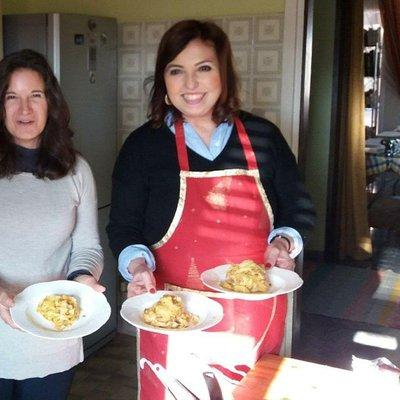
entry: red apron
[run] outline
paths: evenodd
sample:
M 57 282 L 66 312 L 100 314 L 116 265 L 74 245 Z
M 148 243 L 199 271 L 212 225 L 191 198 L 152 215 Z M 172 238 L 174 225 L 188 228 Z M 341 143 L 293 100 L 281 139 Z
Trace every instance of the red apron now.
M 209 399 L 202 374 L 211 364 L 231 379 L 240 380 L 262 354 L 279 352 L 283 336 L 287 302 L 286 295 L 262 301 L 250 301 L 226 299 L 223 294 L 210 292 L 199 279 L 201 272 L 216 266 L 229 263 L 239 263 L 247 258 L 263 264 L 267 240 L 273 221 L 272 211 L 260 180 L 255 155 L 242 122 L 236 118 L 235 123 L 247 163 L 247 170 L 235 169 L 201 172 L 190 171 L 182 121 L 175 125 L 175 136 L 180 169 L 180 190 L 178 206 L 169 229 L 162 239 L 152 247 L 155 256 L 157 268 L 155 273 L 158 289 L 172 289 L 183 288 L 199 290 L 220 303 L 224 310 L 224 318 L 220 323 L 206 331 L 187 334 L 162 335 L 141 330 L 138 334 L 139 396 L 140 400 L 161 400 L 174 398 L 165 388 L 153 365 L 161 365 L 172 376 L 183 382 L 201 399 Z

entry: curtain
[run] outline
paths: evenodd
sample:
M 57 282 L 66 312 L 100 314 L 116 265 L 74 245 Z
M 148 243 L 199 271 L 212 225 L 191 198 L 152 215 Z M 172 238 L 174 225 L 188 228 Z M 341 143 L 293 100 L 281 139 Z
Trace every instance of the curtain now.
M 379 4 L 384 34 L 384 43 L 385 49 L 388 55 L 389 64 L 392 71 L 392 75 L 395 79 L 398 93 L 400 94 L 400 0 L 380 0 Z
M 0 0 L 0 59 L 4 58 L 3 57 L 3 36 L 2 31 L 3 33 L 2 21 L 3 9 L 2 0 Z
M 363 77 L 364 73 L 363 62 L 363 0 L 354 0 L 348 3 L 351 23 L 348 28 L 348 39 L 347 44 L 349 61 L 347 75 L 347 88 L 343 89 L 346 107 L 344 111 L 345 115 L 341 116 L 345 121 L 339 142 L 339 183 L 340 187 L 339 194 L 340 237 L 339 248 L 339 256 L 342 260 L 347 257 L 357 260 L 368 259 L 372 253 L 372 247 L 368 219 L 366 189 L 365 158 L 364 93 Z

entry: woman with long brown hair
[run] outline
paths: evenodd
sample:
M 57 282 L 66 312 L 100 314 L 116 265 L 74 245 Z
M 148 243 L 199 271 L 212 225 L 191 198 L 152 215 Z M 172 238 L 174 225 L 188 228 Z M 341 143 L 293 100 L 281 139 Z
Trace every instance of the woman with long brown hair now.
M 42 55 L 31 50 L 23 50 L 6 56 L 0 63 L 0 105 L 1 109 L 0 130 L 0 352 L 0 396 L 2 400 L 66 400 L 73 375 L 74 366 L 83 360 L 82 339 L 52 340 L 40 338 L 19 330 L 11 318 L 10 309 L 14 304 L 13 298 L 25 288 L 32 284 L 62 279 L 72 279 L 90 286 L 97 291 L 104 291 L 104 287 L 97 283 L 102 270 L 103 256 L 99 241 L 97 226 L 97 205 L 95 184 L 89 165 L 74 149 L 72 141 L 72 132 L 69 127 L 69 111 L 56 78 L 46 60 Z
M 240 379 L 262 354 L 279 351 L 282 341 L 286 311 L 286 296 L 279 296 L 269 300 L 255 301 L 233 300 L 210 291 L 201 282 L 200 273 L 218 265 L 251 259 L 258 263 L 292 269 L 295 256 L 302 250 L 302 238 L 313 225 L 314 213 L 310 200 L 299 179 L 295 159 L 278 128 L 269 121 L 239 110 L 238 84 L 233 65 L 231 48 L 226 34 L 214 22 L 187 20 L 173 25 L 164 35 L 159 45 L 150 108 L 150 121 L 131 134 L 121 150 L 114 172 L 111 217 L 108 229 L 111 247 L 118 258 L 120 271 L 129 282 L 128 297 L 157 289 L 179 288 L 200 291 L 222 304 L 225 316 L 220 323 L 207 331 L 189 335 L 164 335 L 140 330 L 138 334 L 138 365 L 140 369 L 140 399 L 152 400 L 168 398 L 167 392 L 158 379 L 156 365 L 160 365 L 192 389 L 198 398 L 204 398 L 205 382 L 203 376 L 211 364 L 233 381 Z

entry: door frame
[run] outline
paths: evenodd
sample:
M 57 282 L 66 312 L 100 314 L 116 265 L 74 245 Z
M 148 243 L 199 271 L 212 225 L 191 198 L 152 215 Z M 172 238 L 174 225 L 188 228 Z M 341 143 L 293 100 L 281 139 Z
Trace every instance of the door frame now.
M 283 133 L 298 161 L 300 173 L 304 179 L 306 152 L 306 135 L 308 127 L 311 78 L 312 45 L 313 35 L 313 0 L 286 0 L 285 5 L 284 39 L 282 76 L 284 76 L 282 87 L 281 108 L 282 112 L 281 121 L 281 128 Z M 290 357 L 298 344 L 300 334 L 301 318 L 301 294 L 299 290 L 288 295 L 288 306 L 285 327 L 285 332 L 280 354 Z M 296 259 L 296 266 L 295 270 L 301 277 L 303 272 L 303 251 Z
M 280 127 L 284 136 L 296 157 L 298 159 L 300 136 L 305 132 L 300 133 L 303 94 L 302 96 L 304 72 L 304 39 L 306 31 L 305 26 L 306 15 L 305 14 L 307 0 L 286 0 L 285 5 L 284 24 L 283 43 L 282 66 L 282 75 L 281 102 L 281 123 Z

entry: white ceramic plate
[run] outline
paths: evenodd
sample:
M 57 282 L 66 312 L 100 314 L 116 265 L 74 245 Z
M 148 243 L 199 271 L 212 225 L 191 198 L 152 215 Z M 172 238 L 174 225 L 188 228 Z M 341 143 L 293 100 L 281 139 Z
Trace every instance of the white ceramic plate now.
M 69 339 L 82 337 L 91 334 L 100 328 L 109 318 L 111 313 L 111 309 L 105 296 L 101 293 L 97 292 L 88 286 L 74 281 L 62 280 L 34 284 L 26 288 L 14 298 L 15 304 L 10 310 L 11 315 L 16 325 L 24 331 L 38 337 L 57 340 Z M 47 320 L 39 313 L 36 310 L 39 304 L 47 295 L 64 294 L 73 296 L 78 300 L 81 310 L 81 315 L 70 327 L 62 331 L 57 331 L 54 327 L 53 323 Z
M 249 300 L 261 300 L 270 298 L 279 295 L 291 292 L 299 288 L 303 283 L 303 281 L 298 274 L 292 271 L 276 267 L 266 270 L 266 274 L 271 284 L 267 293 L 242 293 L 230 291 L 225 289 L 220 286 L 220 283 L 226 279 L 226 273 L 231 264 L 226 264 L 204 271 L 201 275 L 201 279 L 204 285 L 218 292 L 226 293 L 226 297 L 231 298 Z
M 182 333 L 208 329 L 221 321 L 223 317 L 223 308 L 219 303 L 201 294 L 187 291 L 157 291 L 155 294 L 147 293 L 129 298 L 122 304 L 120 314 L 126 321 L 137 328 L 153 332 L 168 334 Z M 159 328 L 146 324 L 142 319 L 143 310 L 152 306 L 165 294 L 169 294 L 178 296 L 182 298 L 184 304 L 185 310 L 199 317 L 199 323 L 193 326 L 183 329 L 175 329 Z

